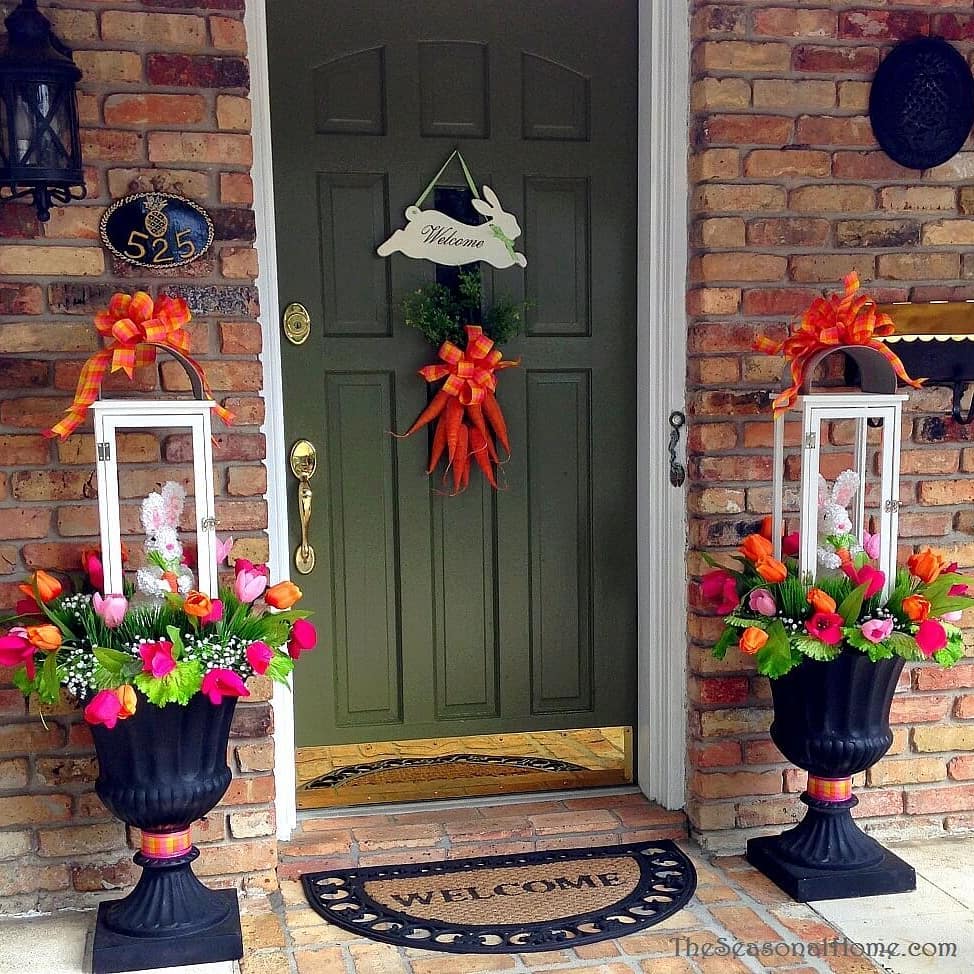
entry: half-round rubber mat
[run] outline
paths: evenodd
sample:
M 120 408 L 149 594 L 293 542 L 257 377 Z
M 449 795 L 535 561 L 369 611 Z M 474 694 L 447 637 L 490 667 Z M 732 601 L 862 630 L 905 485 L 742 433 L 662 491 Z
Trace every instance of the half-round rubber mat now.
M 696 890 L 696 871 L 687 856 L 670 840 L 625 845 L 472 858 L 442 862 L 331 870 L 305 874 L 301 878 L 309 903 L 325 920 L 365 937 L 398 945 L 460 953 L 513 953 L 576 946 L 621 936 L 647 928 L 680 910 Z

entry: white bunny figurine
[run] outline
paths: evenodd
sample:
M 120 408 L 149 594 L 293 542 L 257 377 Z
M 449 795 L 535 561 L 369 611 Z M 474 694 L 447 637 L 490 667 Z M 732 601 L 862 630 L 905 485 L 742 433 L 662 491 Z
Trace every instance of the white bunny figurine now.
M 141 522 L 146 535 L 144 548 L 148 565 L 138 570 L 136 581 L 138 591 L 154 601 L 161 601 L 166 594 L 176 592 L 184 595 L 192 589 L 194 582 L 193 574 L 183 562 L 183 549 L 177 535 L 179 520 L 183 510 L 186 495 L 182 485 L 168 480 L 163 486 L 160 493 L 152 492 L 142 501 Z
M 498 268 L 506 268 L 516 264 L 525 268 L 527 261 L 523 254 L 515 251 L 513 241 L 523 233 L 515 216 L 505 211 L 495 192 L 489 186 L 483 185 L 483 199 L 474 198 L 471 202 L 474 209 L 487 218 L 487 223 L 475 225 L 461 223 L 436 210 L 424 210 L 414 204 L 405 210 L 407 225 L 397 230 L 377 248 L 377 254 L 383 258 L 399 251 L 410 258 L 433 260 L 437 265 L 458 266 L 479 260 Z
M 823 476 L 819 475 L 818 502 L 818 537 L 817 558 L 819 566 L 829 569 L 838 569 L 843 561 L 836 552 L 845 549 L 851 556 L 863 550 L 859 539 L 852 533 L 853 525 L 847 509 L 849 503 L 860 487 L 860 476 L 850 468 L 839 473 L 831 489 Z

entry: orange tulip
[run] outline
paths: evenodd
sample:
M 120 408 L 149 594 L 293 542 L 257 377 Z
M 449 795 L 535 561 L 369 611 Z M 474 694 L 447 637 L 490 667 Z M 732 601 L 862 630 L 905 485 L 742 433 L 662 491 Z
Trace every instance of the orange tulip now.
M 772 532 L 773 520 L 772 515 L 766 515 L 762 520 L 759 534 L 768 541 L 772 541 Z
M 908 566 L 911 574 L 918 578 L 923 582 L 929 584 L 936 580 L 943 571 L 947 564 L 946 560 L 943 556 L 927 547 L 920 552 L 913 555 L 908 559 Z
M 756 627 L 748 627 L 742 633 L 738 644 L 741 652 L 747 655 L 754 655 L 760 651 L 767 642 L 769 637 L 765 631 Z
M 212 602 L 210 598 L 204 594 L 198 591 L 191 591 L 186 596 L 183 605 L 183 610 L 187 615 L 198 618 L 206 618 L 212 611 Z
M 302 592 L 295 584 L 289 581 L 282 581 L 267 589 L 264 595 L 265 602 L 275 608 L 285 610 L 291 607 L 302 598 Z
M 757 563 L 767 558 L 771 558 L 773 551 L 773 547 L 770 541 L 758 534 L 750 534 L 744 540 L 739 549 L 744 556 L 752 562 Z
M 19 589 L 30 598 L 35 598 L 34 585 L 36 585 L 37 595 L 42 603 L 46 603 L 62 595 L 63 587 L 60 581 L 55 577 L 42 570 L 37 570 L 31 579 L 31 583 L 18 585 Z
M 781 562 L 771 557 L 765 557 L 758 562 L 755 567 L 758 574 L 767 582 L 771 584 L 781 583 L 786 579 L 788 574 L 786 566 Z
M 836 603 L 834 599 L 821 589 L 815 588 L 811 588 L 807 594 L 807 601 L 813 608 L 817 612 L 831 614 L 836 612 Z
M 59 628 L 52 624 L 42 624 L 27 627 L 27 637 L 30 643 L 36 648 L 46 652 L 56 651 L 62 645 L 62 637 Z
M 917 622 L 922 622 L 929 618 L 930 610 L 930 602 L 924 597 L 920 595 L 914 594 L 905 598 L 902 603 L 903 610 L 910 620 Z
M 124 684 L 115 689 L 115 693 L 119 700 L 121 708 L 118 714 L 118 719 L 125 719 L 135 714 L 137 703 L 137 699 L 135 691 L 131 685 Z

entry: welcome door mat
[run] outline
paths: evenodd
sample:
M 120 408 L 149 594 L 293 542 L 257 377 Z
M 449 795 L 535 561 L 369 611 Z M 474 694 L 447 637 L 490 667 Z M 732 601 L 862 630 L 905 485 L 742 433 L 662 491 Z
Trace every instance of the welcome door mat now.
M 302 787 L 306 790 L 339 787 L 346 784 L 395 784 L 419 780 L 437 780 L 443 778 L 465 778 L 487 776 L 528 774 L 540 772 L 559 773 L 586 771 L 582 766 L 550 758 L 474 754 L 468 753 L 426 757 L 400 757 L 344 766 L 313 779 Z
M 304 890 L 311 907 L 327 921 L 366 937 L 397 945 L 460 953 L 517 953 L 593 943 L 642 930 L 677 912 L 689 901 L 697 885 L 692 861 L 670 840 L 626 845 L 471 858 L 443 862 L 322 871 L 301 875 Z

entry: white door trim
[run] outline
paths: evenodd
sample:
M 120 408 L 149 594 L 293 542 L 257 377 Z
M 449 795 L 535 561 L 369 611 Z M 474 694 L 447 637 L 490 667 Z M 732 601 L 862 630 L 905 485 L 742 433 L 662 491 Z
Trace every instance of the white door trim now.
M 638 681 L 637 734 L 639 745 L 638 781 L 645 794 L 671 809 L 685 804 L 686 712 L 686 581 L 685 577 L 686 517 L 683 491 L 669 486 L 666 451 L 670 410 L 683 409 L 685 398 L 686 344 L 687 183 L 689 54 L 688 6 L 665 0 L 639 0 L 639 58 L 637 306 Z M 271 575 L 279 580 L 290 575 L 280 339 L 266 31 L 266 0 L 248 0 L 245 14 L 250 64 L 254 146 L 253 175 L 260 276 L 257 281 L 261 308 L 268 478 L 268 525 Z M 274 704 L 277 831 L 285 841 L 296 824 L 293 704 L 289 690 L 275 685 Z

